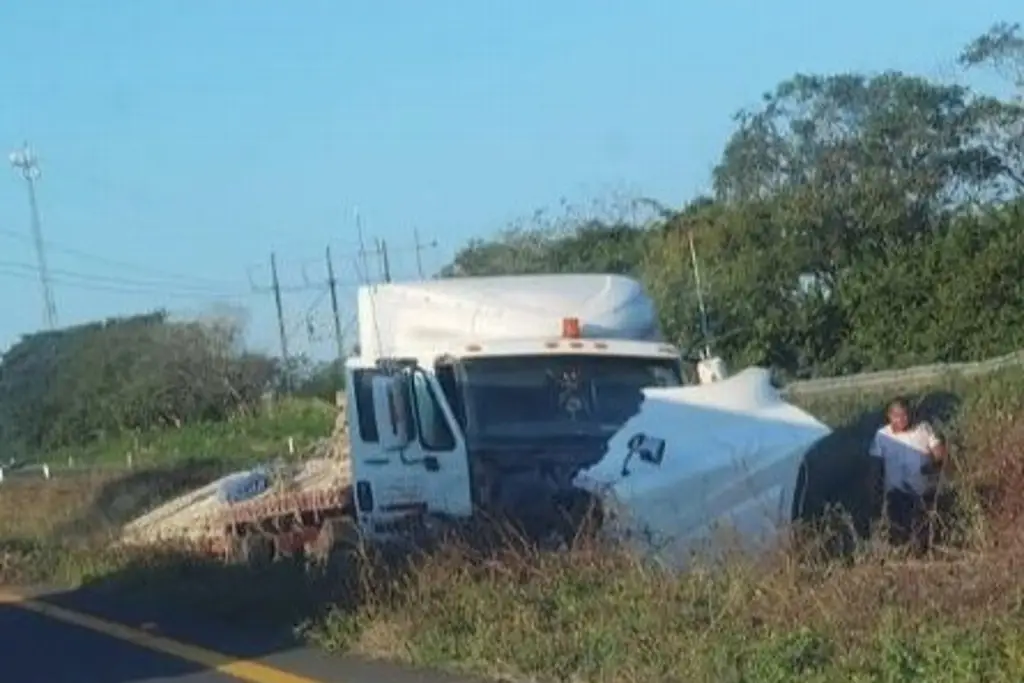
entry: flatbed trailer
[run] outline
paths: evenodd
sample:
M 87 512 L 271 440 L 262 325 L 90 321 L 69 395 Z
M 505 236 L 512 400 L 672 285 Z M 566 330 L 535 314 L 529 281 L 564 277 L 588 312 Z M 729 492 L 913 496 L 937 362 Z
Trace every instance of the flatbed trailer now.
M 267 562 L 277 557 L 308 553 L 325 557 L 339 541 L 339 532 L 354 528 L 354 511 L 351 485 L 323 489 L 289 492 L 269 492 L 254 499 L 231 504 L 217 515 L 214 526 L 222 532 L 215 542 L 215 551 L 237 561 L 254 562 Z
M 349 533 L 354 527 L 354 507 L 347 462 L 329 459 L 315 459 L 304 463 L 296 475 L 253 496 L 236 502 L 223 501 L 223 478 L 163 504 L 128 525 L 122 533 L 121 543 L 129 545 L 160 545 L 183 546 L 192 551 L 236 561 L 261 562 L 302 553 L 325 554 L 339 541 L 339 534 Z

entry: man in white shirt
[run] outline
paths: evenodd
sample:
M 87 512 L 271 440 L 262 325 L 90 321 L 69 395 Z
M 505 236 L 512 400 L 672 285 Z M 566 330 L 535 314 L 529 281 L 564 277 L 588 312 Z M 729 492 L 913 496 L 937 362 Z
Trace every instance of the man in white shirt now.
M 945 445 L 935 433 L 927 421 L 913 421 L 908 402 L 902 399 L 894 399 L 886 410 L 887 424 L 877 431 L 869 449 L 869 455 L 881 460 L 885 495 L 885 508 L 890 526 L 891 541 L 898 543 L 913 539 L 920 545 L 923 541 L 919 536 L 922 522 L 929 509 L 933 507 L 947 454 Z

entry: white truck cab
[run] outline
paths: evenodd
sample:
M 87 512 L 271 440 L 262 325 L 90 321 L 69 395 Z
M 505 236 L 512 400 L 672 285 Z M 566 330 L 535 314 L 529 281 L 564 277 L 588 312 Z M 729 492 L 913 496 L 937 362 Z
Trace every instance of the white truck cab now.
M 541 275 L 466 278 L 364 286 L 358 292 L 359 354 L 346 362 L 346 384 L 355 510 L 362 532 L 371 538 L 400 535 L 427 515 L 466 519 L 481 511 L 513 514 L 519 521 L 543 526 L 552 501 L 571 491 L 575 474 L 603 458 L 607 441 L 640 409 L 643 388 L 680 386 L 684 381 L 679 350 L 662 341 L 655 308 L 639 283 L 627 277 L 611 275 Z

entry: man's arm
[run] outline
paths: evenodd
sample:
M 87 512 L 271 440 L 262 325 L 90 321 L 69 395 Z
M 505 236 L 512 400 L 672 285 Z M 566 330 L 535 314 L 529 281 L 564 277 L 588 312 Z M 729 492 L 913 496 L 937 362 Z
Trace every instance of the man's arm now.
M 883 457 L 882 447 L 880 438 L 880 434 L 876 432 L 873 437 L 868 449 L 868 455 L 873 458 L 881 460 Z

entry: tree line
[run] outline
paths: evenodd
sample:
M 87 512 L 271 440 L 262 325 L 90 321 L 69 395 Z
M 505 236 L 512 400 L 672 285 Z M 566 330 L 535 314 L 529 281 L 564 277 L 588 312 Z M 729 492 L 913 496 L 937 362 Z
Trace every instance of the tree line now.
M 238 325 L 229 320 L 171 321 L 165 312 L 159 311 L 26 335 L 5 352 L 0 360 L 0 461 L 134 431 L 178 427 L 197 422 L 218 421 L 259 410 L 267 393 L 285 392 L 331 400 L 341 381 L 336 363 L 312 363 L 304 358 L 291 359 L 287 366 L 274 357 L 245 351 Z
M 676 210 L 659 206 L 651 219 L 640 224 L 626 210 L 611 218 L 587 217 L 581 221 L 551 221 L 542 216 L 490 239 L 471 242 L 443 272 L 444 276 L 551 272 L 616 272 L 640 277 L 656 300 L 668 338 L 686 348 L 711 338 L 717 351 L 737 365 L 754 363 L 773 367 L 784 378 L 805 378 L 901 367 L 921 363 L 975 360 L 1024 348 L 1024 70 L 1024 42 L 1019 25 L 1001 23 L 970 43 L 958 57 L 965 74 L 987 68 L 1005 77 L 1007 95 L 997 96 L 896 71 L 873 74 L 795 75 L 765 95 L 758 108 L 741 112 L 713 173 L 713 191 Z M 702 329 L 690 258 L 690 238 L 698 254 L 708 311 L 707 330 Z
M 490 239 L 470 241 L 437 276 L 441 277 L 546 272 L 615 272 L 639 277 L 655 297 L 668 338 L 686 349 L 709 340 L 734 365 L 769 365 L 784 377 L 801 378 L 900 367 L 926 362 L 975 360 L 1024 347 L 1024 41 L 1018 25 L 999 24 L 966 46 L 959 58 L 966 74 L 984 68 L 1004 76 L 1007 94 L 997 96 L 904 73 L 797 75 L 765 94 L 758 108 L 741 112 L 713 173 L 713 191 L 677 209 L 638 199 L 618 214 L 570 211 L 554 220 L 542 212 Z M 0 358 L 0 457 L 70 445 L 129 431 L 220 419 L 257 409 L 265 392 L 284 390 L 331 399 L 341 384 L 337 364 L 288 363 L 243 349 L 238 328 L 226 323 L 170 321 L 162 311 L 25 336 Z M 708 314 L 706 327 L 700 314 L 690 259 L 691 239 L 698 253 Z

